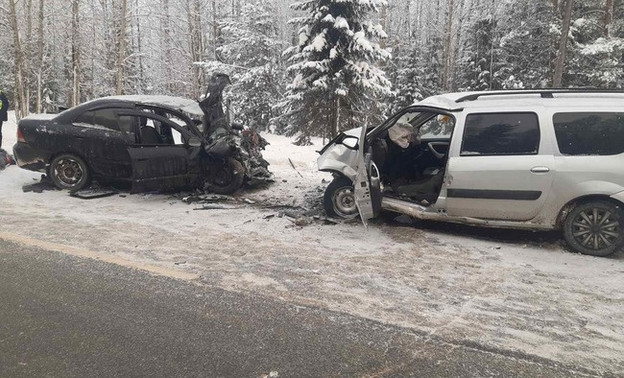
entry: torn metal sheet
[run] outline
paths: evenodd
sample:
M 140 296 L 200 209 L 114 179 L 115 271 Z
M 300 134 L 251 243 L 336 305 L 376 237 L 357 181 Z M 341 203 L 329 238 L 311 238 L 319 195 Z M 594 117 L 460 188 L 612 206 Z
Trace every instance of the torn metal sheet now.
M 104 189 L 94 188 L 92 189 L 88 189 L 74 192 L 70 194 L 73 197 L 84 199 L 91 199 L 107 197 L 115 195 L 119 193 L 117 190 L 111 189 Z

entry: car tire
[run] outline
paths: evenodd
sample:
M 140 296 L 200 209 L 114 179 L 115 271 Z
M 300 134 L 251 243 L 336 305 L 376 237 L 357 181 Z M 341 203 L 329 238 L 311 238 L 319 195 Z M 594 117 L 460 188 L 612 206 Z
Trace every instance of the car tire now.
M 356 205 L 355 198 L 354 189 L 352 181 L 345 177 L 341 176 L 334 179 L 328 186 L 325 191 L 323 201 L 326 214 L 330 217 L 346 219 L 352 219 L 357 217 L 359 213 Z
M 621 249 L 624 245 L 624 210 L 622 205 L 615 202 L 600 200 L 595 200 L 583 203 L 575 207 L 566 218 L 563 229 L 564 237 L 567 243 L 574 251 L 589 255 L 602 257 L 610 255 Z
M 214 193 L 227 195 L 235 193 L 236 191 L 240 189 L 243 183 L 245 175 L 245 170 L 241 162 L 233 158 L 229 158 L 224 161 L 224 163 L 217 166 L 216 169 L 212 170 L 211 175 L 206 182 L 205 187 L 209 191 Z
M 58 188 L 64 190 L 69 190 L 73 192 L 81 190 L 89 183 L 90 177 L 90 173 L 87 165 L 83 159 L 71 154 L 62 154 L 53 159 L 48 169 L 48 174 L 54 185 Z

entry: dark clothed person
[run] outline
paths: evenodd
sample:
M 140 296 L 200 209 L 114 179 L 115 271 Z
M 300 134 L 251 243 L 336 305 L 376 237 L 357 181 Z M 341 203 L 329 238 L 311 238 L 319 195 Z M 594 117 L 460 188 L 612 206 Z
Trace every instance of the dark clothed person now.
M 1 91 L 0 92 L 0 150 L 2 147 L 2 128 L 3 122 L 8 120 L 8 116 L 9 102 L 5 94 Z

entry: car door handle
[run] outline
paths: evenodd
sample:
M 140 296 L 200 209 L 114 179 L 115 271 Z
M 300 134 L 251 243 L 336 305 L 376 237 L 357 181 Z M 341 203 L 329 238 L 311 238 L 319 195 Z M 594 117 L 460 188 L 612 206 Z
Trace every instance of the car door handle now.
M 533 167 L 531 170 L 531 172 L 536 173 L 547 173 L 551 170 L 547 167 L 540 166 L 538 167 Z

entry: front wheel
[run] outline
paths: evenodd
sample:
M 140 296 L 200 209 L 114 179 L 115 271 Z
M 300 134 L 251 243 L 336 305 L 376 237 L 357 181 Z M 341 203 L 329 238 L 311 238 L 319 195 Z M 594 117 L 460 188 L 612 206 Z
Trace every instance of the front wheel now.
M 90 178 L 88 168 L 85 162 L 80 158 L 74 155 L 68 154 L 64 154 L 58 156 L 52 160 L 48 171 L 50 178 L 56 187 L 60 189 L 67 189 L 73 192 L 83 189 L 88 183 Z
M 221 164 L 212 169 L 205 185 L 206 189 L 213 193 L 229 195 L 235 193 L 242 186 L 245 175 L 245 170 L 241 162 L 233 158 L 228 158 Z
M 352 181 L 345 177 L 338 177 L 331 182 L 325 191 L 324 198 L 324 206 L 327 216 L 346 219 L 352 219 L 358 216 L 358 210 L 356 204 L 353 184 Z
M 598 256 L 607 256 L 621 249 L 624 244 L 624 211 L 621 205 L 608 201 L 603 201 L 597 200 L 584 203 L 573 209 L 567 217 L 563 229 L 565 239 L 572 249 L 578 252 L 589 255 Z

